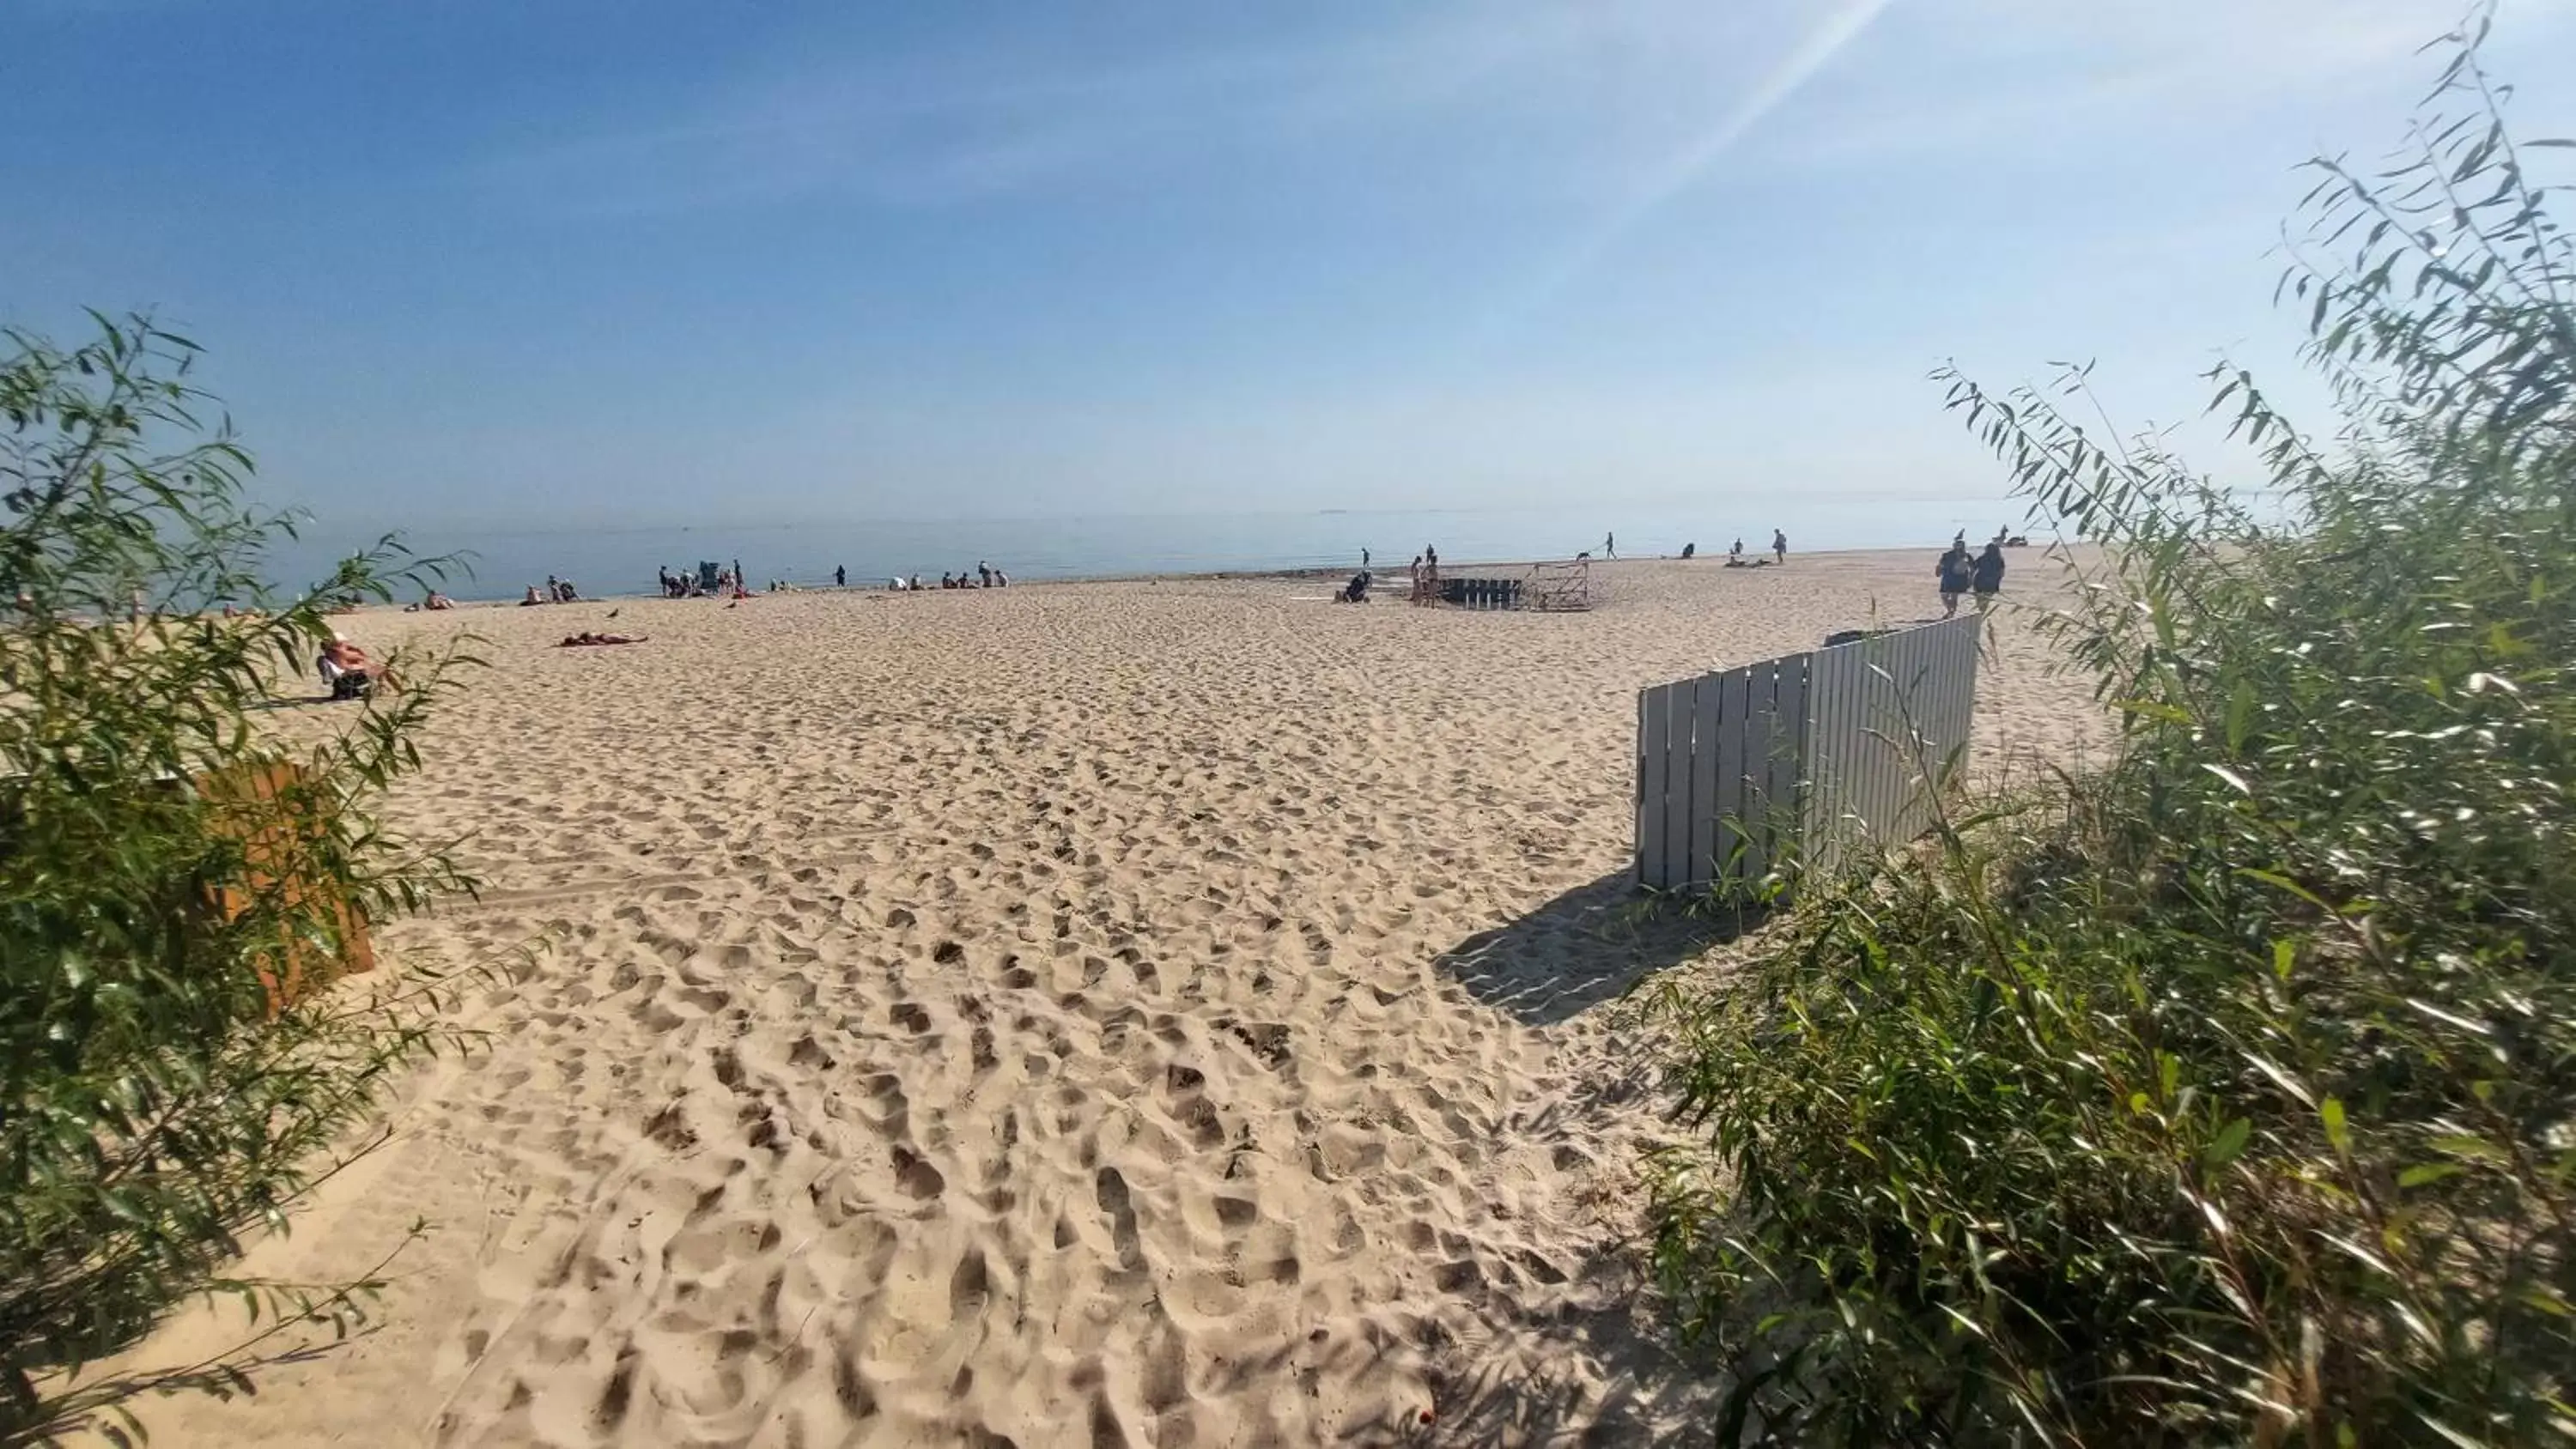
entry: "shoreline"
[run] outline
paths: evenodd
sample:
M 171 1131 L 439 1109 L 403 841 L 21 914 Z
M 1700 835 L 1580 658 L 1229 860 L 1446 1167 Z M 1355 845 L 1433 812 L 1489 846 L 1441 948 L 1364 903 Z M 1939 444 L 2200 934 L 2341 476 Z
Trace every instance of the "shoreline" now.
M 1174 583 L 1236 581 L 1345 581 L 1360 570 L 1356 564 L 1346 567 L 1119 572 L 1016 579 L 1000 593 L 1037 588 L 1133 583 Z M 933 582 L 918 590 L 894 590 L 881 581 L 846 585 L 793 585 L 781 593 L 753 592 L 752 598 L 858 595 L 908 595 L 912 593 L 986 592 L 980 588 L 942 590 Z M 1701 565 L 1727 572 L 1755 572 L 1753 563 L 1730 571 L 1723 554 L 1700 553 L 1687 560 L 1676 554 L 1592 558 L 1587 562 L 1596 570 L 1648 564 Z M 1766 551 L 1759 572 L 1790 567 L 1803 559 L 1849 561 L 1916 552 L 1911 547 L 1793 550 L 1788 565 L 1772 564 Z M 1570 559 L 1491 559 L 1442 562 L 1443 576 L 1478 576 L 1474 570 L 1526 571 L 1547 564 L 1572 564 Z M 658 593 L 585 594 L 570 604 L 645 602 L 695 602 L 720 598 L 714 594 L 679 600 Z M 549 603 L 526 605 L 512 598 L 456 599 L 456 611 L 559 607 Z M 2011 550 L 2014 558 L 2047 558 L 2060 546 L 2053 540 Z M 1371 565 L 1379 593 L 1404 576 L 1401 568 L 1391 572 Z M 407 612 L 403 602 L 363 604 L 361 613 Z M 1937 557 L 1944 543 L 1920 546 L 1926 558 Z

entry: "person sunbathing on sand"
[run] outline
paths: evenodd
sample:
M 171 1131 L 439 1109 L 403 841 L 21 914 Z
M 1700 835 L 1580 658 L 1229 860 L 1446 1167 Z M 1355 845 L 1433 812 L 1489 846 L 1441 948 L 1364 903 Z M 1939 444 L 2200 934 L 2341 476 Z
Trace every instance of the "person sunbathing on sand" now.
M 567 637 L 556 647 L 582 647 L 633 644 L 648 642 L 647 636 L 631 636 L 585 632 Z

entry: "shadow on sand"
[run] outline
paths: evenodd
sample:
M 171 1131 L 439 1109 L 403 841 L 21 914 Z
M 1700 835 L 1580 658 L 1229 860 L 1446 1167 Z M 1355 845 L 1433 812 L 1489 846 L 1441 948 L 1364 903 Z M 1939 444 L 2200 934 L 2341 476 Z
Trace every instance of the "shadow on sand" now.
M 1372 1329 L 1360 1335 L 1273 1349 L 1225 1361 L 1215 1370 L 1223 1392 L 1296 1381 L 1318 1371 L 1356 1378 L 1380 1360 L 1424 1373 L 1433 1403 L 1428 1417 L 1348 1426 L 1338 1442 L 1359 1444 L 1624 1446 L 1670 1443 L 1693 1427 L 1711 1423 L 1724 1384 L 1684 1363 L 1664 1346 L 1661 1330 L 1620 1292 L 1606 1306 L 1550 1312 L 1543 1321 L 1486 1315 L 1480 1323 L 1424 1323 L 1410 1340 Z M 1591 1384 L 1546 1362 L 1544 1346 L 1523 1342 L 1522 1351 L 1478 1368 L 1463 1368 L 1483 1331 L 1512 1328 L 1539 1329 L 1547 1342 L 1590 1357 L 1608 1373 L 1606 1382 Z M 1092 1442 L 1126 1442 L 1096 1434 Z
M 1508 1011 L 1530 1026 L 1556 1024 L 1623 993 L 1640 980 L 1753 929 L 1761 922 L 1759 910 L 1695 912 L 1673 898 L 1650 895 L 1637 889 L 1633 872 L 1624 868 L 1587 885 L 1571 890 L 1507 925 L 1479 933 L 1440 954 L 1437 963 L 1484 1003 Z

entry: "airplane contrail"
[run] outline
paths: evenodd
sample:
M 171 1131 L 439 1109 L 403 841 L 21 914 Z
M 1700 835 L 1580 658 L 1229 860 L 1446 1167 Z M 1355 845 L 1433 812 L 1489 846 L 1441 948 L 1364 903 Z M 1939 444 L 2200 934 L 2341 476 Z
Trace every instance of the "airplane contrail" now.
M 1531 301 L 1541 301 L 1580 275 L 1628 233 L 1690 188 L 1716 159 L 1821 70 L 1893 4 L 1895 0 L 1845 0 L 1726 113 L 1714 127 L 1660 165 L 1635 192 L 1580 237 L 1534 291 Z

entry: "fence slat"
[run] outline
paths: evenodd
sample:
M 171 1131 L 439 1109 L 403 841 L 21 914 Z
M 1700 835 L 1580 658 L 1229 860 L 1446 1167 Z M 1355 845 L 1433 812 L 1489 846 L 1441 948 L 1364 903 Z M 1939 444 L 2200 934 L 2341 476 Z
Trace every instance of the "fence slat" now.
M 1840 869 L 1846 828 L 1843 822 L 1852 800 L 1852 784 L 1840 755 L 1846 737 L 1844 721 L 1849 713 L 1850 677 L 1853 654 L 1847 647 L 1816 651 L 1810 668 L 1809 793 L 1802 815 L 1803 852 L 1809 871 L 1831 872 Z
M 1633 847 L 1639 885 L 1650 887 L 1653 883 L 1646 872 L 1645 843 L 1650 831 L 1649 783 L 1650 771 L 1647 737 L 1647 701 L 1653 690 L 1639 690 L 1637 704 L 1636 753 L 1637 770 L 1633 809 L 1634 828 Z
M 1686 884 L 1691 876 L 1690 847 L 1694 734 L 1699 723 L 1694 716 L 1695 693 L 1693 681 L 1683 681 L 1667 686 L 1669 747 L 1666 783 L 1667 802 L 1663 848 L 1666 874 L 1674 885 Z
M 1744 878 L 1744 859 L 1750 848 L 1744 774 L 1744 734 L 1749 706 L 1749 672 L 1739 668 L 1718 675 L 1721 727 L 1717 743 L 1716 809 L 1718 817 L 1716 857 L 1719 864 L 1717 879 L 1731 884 Z
M 1778 731 L 1778 718 L 1774 706 L 1779 678 L 1778 660 L 1757 663 L 1749 672 L 1748 728 L 1745 734 L 1743 770 L 1748 808 L 1746 823 L 1752 847 L 1748 854 L 1747 881 L 1757 881 L 1773 868 L 1778 842 L 1775 837 L 1775 804 L 1771 789 L 1770 762 Z
M 1653 687 L 1641 693 L 1642 793 L 1640 848 L 1640 872 L 1643 883 L 1660 889 L 1672 883 L 1665 854 L 1666 816 L 1671 807 L 1668 789 L 1670 740 L 1669 727 L 1670 685 Z
M 1795 865 L 1801 850 L 1800 832 L 1801 776 L 1804 771 L 1807 684 L 1811 655 L 1802 654 L 1778 660 L 1773 707 L 1773 723 L 1767 762 L 1767 796 L 1771 808 L 1767 821 L 1773 839 L 1769 852 L 1773 867 Z
M 1693 682 L 1694 750 L 1689 816 L 1689 864 L 1685 883 L 1694 888 L 1707 887 L 1716 879 L 1717 804 L 1719 789 L 1719 739 L 1729 725 L 1723 710 L 1720 676 L 1704 675 Z

